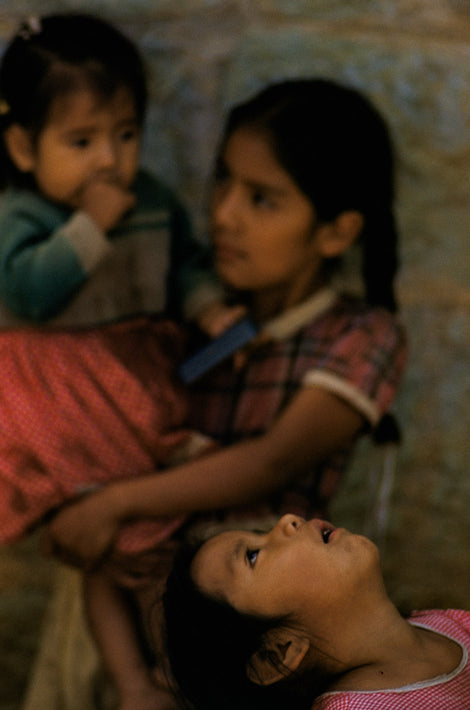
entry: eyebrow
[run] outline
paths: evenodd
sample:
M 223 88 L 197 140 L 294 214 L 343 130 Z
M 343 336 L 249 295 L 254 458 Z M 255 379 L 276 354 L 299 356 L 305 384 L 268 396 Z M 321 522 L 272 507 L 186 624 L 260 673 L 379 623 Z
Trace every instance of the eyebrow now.
M 246 179 L 242 177 L 242 181 L 249 189 L 257 191 L 265 191 L 276 195 L 283 196 L 287 191 L 286 187 L 274 185 L 271 183 L 267 183 L 262 181 Z M 216 161 L 215 174 L 222 169 L 229 175 L 231 175 L 232 171 L 227 161 L 223 156 L 219 156 Z
M 251 190 L 256 191 L 261 191 L 266 192 L 275 196 L 281 197 L 287 193 L 286 188 L 282 187 L 279 187 L 269 183 L 265 183 L 256 181 L 246 180 L 245 183 Z

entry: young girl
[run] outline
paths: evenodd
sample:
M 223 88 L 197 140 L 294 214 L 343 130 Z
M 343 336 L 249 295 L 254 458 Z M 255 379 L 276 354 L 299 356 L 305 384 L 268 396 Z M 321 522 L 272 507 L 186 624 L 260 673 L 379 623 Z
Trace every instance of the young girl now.
M 242 300 L 260 327 L 262 338 L 232 361 L 226 361 L 198 382 L 192 393 L 193 424 L 223 445 L 220 450 L 157 475 L 114 484 L 59 512 L 49 527 L 50 539 L 58 554 L 76 564 L 95 565 L 106 553 L 125 520 L 192 513 L 191 532 L 236 525 L 266 527 L 281 513 L 325 512 L 358 436 L 374 428 L 392 403 L 405 366 L 406 345 L 403 327 L 396 315 L 393 282 L 397 266 L 397 238 L 392 211 L 393 195 L 392 152 L 386 126 L 367 100 L 354 91 L 325 80 L 297 80 L 271 86 L 230 113 L 219 151 L 211 211 L 212 243 L 216 269 L 223 282 Z M 364 299 L 337 293 L 331 280 L 335 265 L 357 243 L 361 251 L 365 293 Z M 116 674 L 131 685 L 131 672 L 115 654 Z
M 181 692 L 195 709 L 240 708 L 307 710 L 387 710 L 437 708 L 464 710 L 470 705 L 470 668 L 467 660 L 470 647 L 470 612 L 457 610 L 416 612 L 404 620 L 390 600 L 384 587 L 377 548 L 371 541 L 318 519 L 308 521 L 287 513 L 267 535 L 240 530 L 221 533 L 194 550 L 185 550 L 170 574 L 164 598 L 167 646 L 171 669 Z

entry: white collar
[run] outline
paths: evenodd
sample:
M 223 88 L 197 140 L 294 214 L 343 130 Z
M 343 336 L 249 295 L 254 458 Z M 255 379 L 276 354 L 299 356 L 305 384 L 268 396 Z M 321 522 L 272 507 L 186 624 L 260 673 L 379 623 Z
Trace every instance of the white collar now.
M 288 309 L 278 316 L 267 321 L 261 325 L 260 332 L 269 336 L 270 339 L 277 340 L 283 340 L 293 335 L 310 322 L 328 310 L 337 298 L 338 294 L 334 288 L 327 287 L 320 290 L 304 301 Z

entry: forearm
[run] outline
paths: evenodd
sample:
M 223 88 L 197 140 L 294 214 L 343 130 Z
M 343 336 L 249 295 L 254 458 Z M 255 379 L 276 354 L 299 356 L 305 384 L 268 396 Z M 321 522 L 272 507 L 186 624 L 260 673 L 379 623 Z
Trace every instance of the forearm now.
M 156 475 L 116 484 L 103 492 L 115 520 L 121 521 L 134 517 L 177 515 L 248 504 L 281 490 L 297 477 L 307 472 L 334 452 L 349 446 L 363 427 L 363 419 L 359 413 L 327 392 L 307 389 L 301 391 L 292 403 L 265 434 L 225 448 L 178 467 Z
M 88 216 L 82 213 L 75 213 L 68 221 L 40 239 L 24 229 L 24 234 L 12 235 L 2 246 L 0 257 L 0 289 L 1 297 L 9 308 L 23 317 L 34 320 L 44 320 L 56 314 L 108 254 L 111 248 L 105 237 Z
M 264 435 L 232 445 L 174 468 L 112 484 L 59 512 L 49 526 L 50 545 L 53 551 L 72 563 L 89 565 L 102 556 L 112 543 L 121 524 L 130 519 L 139 518 L 173 516 L 249 504 L 258 500 L 269 498 L 271 494 L 284 488 L 297 477 L 303 475 L 333 452 L 351 443 L 364 424 L 361 415 L 329 394 L 312 390 L 304 390 L 296 396 L 295 400 Z
M 331 395 L 320 393 L 316 395 L 316 405 L 312 408 L 310 392 L 302 392 L 296 399 L 296 404 L 287 410 L 266 434 L 225 448 L 178 467 L 155 475 L 116 484 L 103 492 L 116 520 L 122 521 L 134 517 L 177 515 L 248 504 L 263 498 L 284 487 L 341 447 L 350 445 L 363 425 L 362 417 L 348 406 L 334 400 L 334 407 L 331 403 Z M 330 405 L 328 415 L 326 405 Z
M 293 469 L 281 466 L 276 467 L 266 440 L 262 438 L 235 445 L 173 468 L 111 484 L 71 505 L 60 510 L 48 526 L 45 546 L 67 563 L 91 569 L 112 545 L 120 528 L 126 521 L 139 518 L 168 517 L 247 504 L 260 498 L 281 487 L 288 470 L 291 474 Z
M 231 446 L 168 471 L 115 484 L 97 495 L 107 496 L 106 504 L 120 522 L 135 517 L 171 516 L 247 504 L 271 493 L 285 484 L 286 480 L 293 472 L 287 468 L 279 470 L 269 448 L 269 443 L 264 436 Z

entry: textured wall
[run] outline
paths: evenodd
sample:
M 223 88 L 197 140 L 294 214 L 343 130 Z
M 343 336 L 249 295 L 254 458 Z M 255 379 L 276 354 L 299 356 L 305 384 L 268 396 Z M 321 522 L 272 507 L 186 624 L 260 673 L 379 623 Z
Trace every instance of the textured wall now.
M 452 605 L 470 606 L 470 567 L 467 550 L 470 544 L 470 477 L 467 473 L 469 449 L 467 402 L 470 397 L 468 350 L 470 342 L 470 130 L 470 2 L 466 0 L 115 0 L 78 1 L 0 0 L 0 45 L 11 34 L 19 17 L 39 11 L 86 9 L 103 14 L 128 32 L 139 44 L 147 60 L 152 90 L 144 152 L 147 165 L 164 176 L 179 190 L 202 230 L 207 174 L 225 108 L 269 80 L 300 75 L 320 75 L 340 80 L 366 91 L 382 111 L 391 126 L 398 153 L 398 211 L 403 247 L 403 267 L 399 286 L 404 318 L 410 330 L 411 356 L 409 372 L 397 407 L 404 432 L 383 557 L 389 586 L 396 600 L 405 606 Z M 366 503 L 364 494 L 368 451 L 363 450 L 335 507 L 336 520 L 361 527 Z

